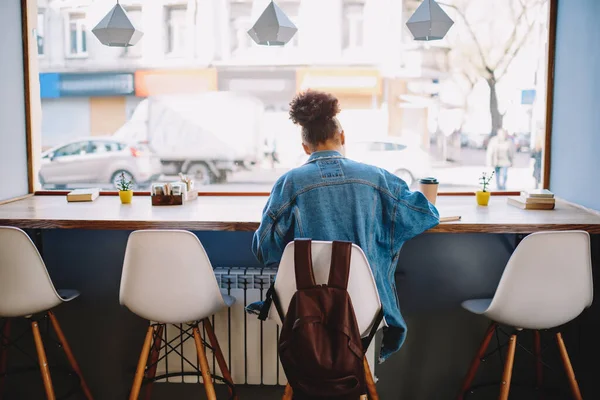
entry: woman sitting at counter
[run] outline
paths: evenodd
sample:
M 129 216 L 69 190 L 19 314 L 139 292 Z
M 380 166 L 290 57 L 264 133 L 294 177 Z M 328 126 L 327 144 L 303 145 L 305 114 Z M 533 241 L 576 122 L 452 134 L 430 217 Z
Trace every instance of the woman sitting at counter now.
M 396 294 L 394 278 L 400 250 L 404 242 L 439 224 L 439 213 L 420 192 L 411 192 L 404 181 L 382 169 L 344 158 L 346 138 L 337 116 L 340 111 L 338 99 L 330 94 L 314 91 L 308 91 L 295 97 L 290 105 L 290 118 L 296 124 L 301 126 L 303 147 L 309 158 L 306 164 L 283 175 L 275 184 L 263 213 L 260 226 L 254 236 L 253 251 L 259 261 L 269 267 L 276 267 L 281 259 L 285 246 L 296 238 L 308 238 L 326 241 L 340 240 L 349 241 L 361 247 L 370 263 L 382 303 L 386 324 L 380 357 L 382 361 L 400 348 L 406 338 L 406 325 L 401 314 Z M 248 306 L 248 312 L 258 314 L 264 305 L 262 301 Z M 264 306 L 269 306 L 269 298 Z

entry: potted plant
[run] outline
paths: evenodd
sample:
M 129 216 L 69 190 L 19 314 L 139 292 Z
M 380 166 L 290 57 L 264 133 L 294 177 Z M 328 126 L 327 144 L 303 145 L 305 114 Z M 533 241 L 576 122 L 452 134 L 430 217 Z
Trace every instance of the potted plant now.
M 133 194 L 132 185 L 132 181 L 127 179 L 124 173 L 122 172 L 117 183 L 117 187 L 119 191 L 119 196 L 122 204 L 130 204 L 132 200 Z
M 482 190 L 476 192 L 476 197 L 478 205 L 483 206 L 487 206 L 489 202 L 490 196 L 490 192 L 488 191 L 488 187 L 494 175 L 494 170 L 488 177 L 486 173 L 483 173 L 479 180 L 482 187 Z

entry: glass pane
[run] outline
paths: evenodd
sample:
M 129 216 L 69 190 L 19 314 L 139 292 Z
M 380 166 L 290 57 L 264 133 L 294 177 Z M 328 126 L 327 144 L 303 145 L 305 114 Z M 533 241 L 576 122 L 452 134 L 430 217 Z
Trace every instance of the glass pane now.
M 79 142 L 77 143 L 73 143 L 69 145 L 63 147 L 59 149 L 54 153 L 54 158 L 58 157 L 69 156 L 84 154 L 87 150 L 88 144 L 87 142 Z
M 72 22 L 69 24 L 70 28 L 70 53 L 72 54 L 76 54 L 78 53 L 78 49 L 77 42 L 78 41 L 77 36 L 77 26 L 76 22 Z
M 415 42 L 405 23 L 423 1 L 334 0 L 279 0 L 275 2 L 300 30 L 286 47 L 256 45 L 247 32 L 269 1 L 235 0 L 203 1 L 171 0 L 125 1 L 129 18 L 146 33 L 138 44 L 125 50 L 104 47 L 84 28 L 98 18 L 96 1 L 57 1 L 39 0 L 37 43 L 39 53 L 53 56 L 39 62 L 42 88 L 42 147 L 46 150 L 83 140 L 93 134 L 104 134 L 108 139 L 93 136 L 93 142 L 116 141 L 130 145 L 119 152 L 112 145 L 105 156 L 126 157 L 149 175 L 140 180 L 156 182 L 177 180 L 179 172 L 193 174 L 201 191 L 248 191 L 269 192 L 277 178 L 306 161 L 300 130 L 289 120 L 289 104 L 297 93 L 309 89 L 327 92 L 338 98 L 341 108 L 338 118 L 346 134 L 348 156 L 393 172 L 405 170 L 417 180 L 432 175 L 440 180 L 440 191 L 477 191 L 480 173 L 495 170 L 488 160 L 511 157 L 506 189 L 518 191 L 540 185 L 544 145 L 548 31 L 548 0 L 487 0 L 449 1 L 450 6 L 442 6 L 455 23 L 442 41 Z M 499 66 L 494 72 L 501 80 L 491 83 L 480 67 L 482 55 L 488 65 Z M 109 173 L 99 174 L 90 184 L 110 188 Z M 505 140 L 493 139 L 501 127 L 508 132 Z M 474 43 L 469 26 L 480 44 Z
M 85 29 L 85 25 L 82 25 L 81 28 L 82 29 L 81 34 L 81 49 L 83 53 L 86 53 L 87 51 L 87 33 Z

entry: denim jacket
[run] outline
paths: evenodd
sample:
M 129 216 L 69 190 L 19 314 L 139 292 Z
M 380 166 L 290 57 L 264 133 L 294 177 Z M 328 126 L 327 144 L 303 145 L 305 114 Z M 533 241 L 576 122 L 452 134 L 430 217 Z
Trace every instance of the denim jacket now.
M 380 356 L 382 362 L 400 348 L 405 340 L 407 328 L 400 311 L 395 284 L 395 272 L 401 248 L 404 242 L 439 224 L 439 213 L 420 192 L 411 192 L 405 182 L 384 170 L 347 159 L 334 150 L 313 153 L 306 164 L 283 175 L 275 184 L 263 213 L 262 221 L 253 239 L 253 251 L 259 261 L 267 267 L 277 267 L 286 245 L 295 238 L 309 238 L 313 240 L 340 240 L 352 242 L 362 248 L 370 264 L 382 303 L 386 325 Z M 256 314 L 261 310 L 262 301 L 248 306 L 246 311 Z

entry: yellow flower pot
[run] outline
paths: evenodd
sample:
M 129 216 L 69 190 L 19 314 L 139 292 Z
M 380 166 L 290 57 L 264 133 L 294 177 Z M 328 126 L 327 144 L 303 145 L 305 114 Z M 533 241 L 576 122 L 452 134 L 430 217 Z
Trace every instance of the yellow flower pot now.
M 133 196 L 133 191 L 131 190 L 127 190 L 129 191 L 119 191 L 119 196 L 122 204 L 130 204 L 132 200 Z
M 476 193 L 476 197 L 477 203 L 479 206 L 488 206 L 488 205 L 490 198 L 490 192 L 477 191 Z

